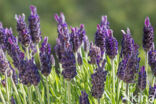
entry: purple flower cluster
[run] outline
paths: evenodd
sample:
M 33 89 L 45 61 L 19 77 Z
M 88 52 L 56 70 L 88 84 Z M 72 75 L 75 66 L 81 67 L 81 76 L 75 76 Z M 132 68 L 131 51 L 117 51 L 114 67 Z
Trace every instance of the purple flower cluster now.
M 108 28 L 109 30 L 109 23 L 107 19 L 107 16 L 102 16 L 101 22 L 99 26 L 99 23 L 97 26 L 97 30 L 95 36 L 95 42 L 96 46 L 100 47 L 101 51 L 101 53 L 102 57 L 106 49 L 106 42 L 105 44 L 106 40 L 106 38 L 107 34 L 106 36 L 107 32 L 106 32 Z
M 146 88 L 146 71 L 144 66 L 143 66 L 140 71 L 139 73 L 138 84 L 139 89 L 142 91 Z
M 48 45 L 48 37 L 45 37 L 41 47 L 40 50 L 40 55 L 41 67 L 41 71 L 43 75 L 48 76 L 50 74 L 52 66 L 53 64 L 54 66 L 55 62 L 53 55 L 51 53 L 51 47 L 49 43 Z
M 87 93 L 84 91 L 82 91 L 81 94 L 79 101 L 80 104 L 90 104 L 89 101 Z
M 0 23 L 0 44 L 3 48 L 6 38 L 5 33 L 5 29 L 3 27 L 1 21 Z
M 151 51 L 150 50 L 148 54 L 149 58 L 148 56 L 148 62 L 154 75 L 156 76 L 156 50 L 152 50 Z
M 113 31 L 109 29 L 107 29 L 107 33 L 106 42 L 106 54 L 111 58 L 109 59 L 114 59 L 118 52 L 118 44 L 117 40 L 113 37 Z
M 25 22 L 25 15 L 23 14 L 21 15 L 16 15 L 15 17 L 17 21 L 17 29 L 19 36 L 18 35 L 19 39 L 19 40 L 24 47 L 28 47 L 29 46 L 31 41 L 31 37 L 26 23 Z
M 140 58 L 138 56 L 139 53 L 138 50 L 139 47 L 135 44 L 133 47 L 133 50 L 131 55 L 125 56 L 124 57 L 120 63 L 119 64 L 117 75 L 119 79 L 120 79 L 127 83 L 134 83 L 137 72 L 138 73 Z
M 40 24 L 40 19 L 37 13 L 37 8 L 35 6 L 31 5 L 30 7 L 31 13 L 28 20 L 29 20 L 29 29 L 30 33 L 33 43 L 39 43 L 41 41 L 41 37 Z
M 105 80 L 106 82 L 107 71 L 104 70 L 105 64 L 106 62 L 105 59 L 102 65 L 103 66 L 98 65 L 98 68 L 97 68 L 95 73 L 91 75 L 92 81 L 92 89 L 91 90 L 92 96 L 98 99 L 99 98 L 101 98 L 104 91 L 105 82 L 104 84 Z
M 92 64 L 98 64 L 96 63 L 101 61 L 101 52 L 100 48 L 94 45 L 93 43 L 94 42 L 90 43 L 90 47 L 88 57 L 89 55 L 90 59 L 89 63 Z
M 143 47 L 146 52 L 150 51 L 153 46 L 154 38 L 154 31 L 152 25 L 151 25 L 149 17 L 146 17 L 145 20 L 143 32 Z

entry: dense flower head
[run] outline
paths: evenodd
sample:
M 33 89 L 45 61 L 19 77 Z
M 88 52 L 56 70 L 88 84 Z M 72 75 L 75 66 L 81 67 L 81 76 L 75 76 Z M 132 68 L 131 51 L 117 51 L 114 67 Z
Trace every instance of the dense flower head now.
M 2 23 L 0 21 L 0 45 L 3 46 L 5 42 L 6 39 L 5 30 L 3 27 Z
M 12 37 L 8 37 L 6 43 L 5 48 L 6 46 L 7 52 L 11 57 L 13 60 L 13 62 L 16 68 L 17 66 L 17 69 L 20 62 L 24 57 L 24 54 L 20 49 L 16 41 L 16 38 Z
M 150 51 L 153 45 L 154 37 L 154 31 L 152 25 L 151 25 L 149 17 L 146 17 L 145 19 L 143 33 L 143 47 L 146 52 Z
M 156 50 L 151 50 L 150 52 L 149 50 L 148 57 L 148 62 L 154 75 L 156 76 Z
M 84 41 L 83 47 L 85 52 L 88 53 L 90 45 L 89 40 L 87 36 L 85 36 Z
M 68 51 L 63 52 L 61 60 L 62 68 L 63 68 L 62 75 L 63 75 L 65 79 L 70 80 L 74 78 L 77 74 L 76 69 L 76 62 L 74 54 L 71 50 L 66 50 Z
M 40 81 L 40 77 L 37 66 L 34 64 L 34 60 L 32 59 L 28 60 L 24 60 L 20 61 L 19 67 L 18 68 L 19 72 L 19 76 L 21 83 L 25 84 L 23 85 L 28 85 L 28 86 L 32 85 L 32 84 L 36 86 Z
M 113 31 L 109 29 L 107 29 L 107 34 L 108 36 L 106 38 L 106 54 L 112 59 L 114 59 L 118 52 L 118 44 L 117 40 L 113 37 Z
M 19 40 L 24 47 L 28 47 L 30 45 L 31 39 L 31 38 L 27 25 L 25 21 L 25 15 L 23 14 L 21 15 L 15 15 L 15 17 L 17 21 L 17 28 Z
M 142 91 L 146 88 L 146 71 L 144 66 L 143 66 L 140 71 L 139 73 L 138 84 L 139 89 Z
M 58 24 L 57 29 L 58 35 L 58 39 L 60 39 L 61 43 L 64 45 L 69 44 L 70 38 L 70 36 L 67 23 L 66 23 L 64 14 L 62 13 L 60 13 L 60 17 L 58 14 L 55 14 L 55 19 Z
M 37 13 L 37 8 L 35 6 L 31 5 L 30 7 L 31 13 L 28 19 L 29 21 L 29 27 L 30 33 L 33 43 L 39 43 L 41 41 L 41 37 L 40 24 L 40 19 Z
M 122 44 L 121 42 L 122 47 L 121 52 L 121 57 L 128 56 L 128 55 L 132 55 L 132 53 L 134 49 L 134 41 L 132 37 L 131 38 L 131 33 L 129 28 L 127 28 L 127 34 L 123 29 L 122 31 L 123 35 Z
M 153 98 L 156 99 L 156 83 L 153 87 L 151 86 L 150 85 L 149 92 L 149 98 Z
M 120 79 L 127 83 L 134 83 L 137 72 L 138 73 L 140 58 L 138 56 L 138 47 L 136 44 L 135 49 L 135 51 L 133 51 L 132 55 L 128 57 L 125 56 L 119 64 L 118 71 L 117 73 L 119 78 Z
M 91 88 L 92 96 L 96 98 L 97 98 L 97 99 L 102 97 L 104 90 L 105 83 L 104 82 L 106 81 L 107 71 L 104 70 L 105 64 L 106 62 L 105 59 L 102 66 L 98 65 L 98 68 L 97 68 L 95 73 L 91 75 L 92 81 L 92 90 Z
M 77 56 L 77 61 L 78 65 L 82 65 L 83 64 L 83 60 L 81 55 L 78 51 Z
M 81 95 L 79 99 L 79 103 L 82 104 L 90 104 L 89 101 L 87 93 L 85 91 L 81 91 Z
M 92 41 L 90 44 L 89 54 L 88 55 L 90 58 L 89 63 L 92 64 L 96 64 L 98 60 L 99 63 L 101 59 L 101 52 L 100 48 L 94 45 Z
M 52 54 L 51 53 L 51 47 L 49 43 L 48 45 L 48 37 L 45 37 L 41 47 L 40 50 L 40 55 L 41 67 L 41 71 L 43 75 L 48 76 L 50 74 L 52 66 L 54 63 L 54 58 Z

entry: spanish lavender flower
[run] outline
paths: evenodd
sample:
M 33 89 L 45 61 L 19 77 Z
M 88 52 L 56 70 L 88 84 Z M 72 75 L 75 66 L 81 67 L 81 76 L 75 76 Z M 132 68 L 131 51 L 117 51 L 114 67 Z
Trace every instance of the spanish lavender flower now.
M 127 33 L 123 30 L 122 29 L 123 37 L 121 45 L 122 43 L 121 56 L 121 57 L 124 56 L 132 55 L 132 53 L 134 49 L 133 50 L 134 46 L 134 41 L 132 37 L 131 38 L 131 33 L 129 28 L 127 28 Z
M 120 63 L 118 68 L 118 72 L 117 73 L 119 78 L 125 82 L 128 83 L 134 83 L 135 78 L 136 74 L 137 73 L 138 73 L 140 58 L 138 56 L 138 47 L 136 44 L 134 48 L 136 50 L 134 51 L 133 51 L 132 55 L 127 57 L 125 56 L 121 62 Z
M 37 86 L 40 81 L 40 77 L 37 66 L 35 65 L 33 59 L 29 60 L 22 60 L 19 65 L 19 70 L 18 68 L 19 72 L 19 76 L 21 83 L 22 83 L 29 86 L 33 84 L 33 85 Z
M 151 50 L 150 52 L 149 50 L 148 57 L 148 62 L 152 69 L 155 67 L 156 67 L 156 50 Z
M 48 37 L 45 37 L 41 47 L 40 50 L 40 55 L 41 67 L 41 71 L 44 76 L 48 76 L 50 74 L 53 62 L 54 58 L 52 54 L 51 53 L 51 47 L 49 43 L 48 45 Z
M 39 43 L 41 41 L 41 37 L 40 24 L 40 19 L 37 13 L 37 10 L 35 6 L 31 5 L 30 7 L 31 13 L 28 20 L 29 20 L 29 24 L 30 34 L 32 38 L 33 43 Z
M 143 47 L 146 52 L 150 51 L 151 47 L 152 49 L 154 38 L 154 31 L 152 25 L 151 25 L 149 17 L 146 17 L 145 20 L 143 32 Z
M 9 68 L 9 64 L 7 59 L 2 49 L 2 47 L 0 47 L 0 73 L 5 74 L 5 71 Z
M 156 99 L 156 83 L 152 88 L 150 85 L 149 92 L 149 98 L 153 98 Z
M 29 46 L 31 41 L 31 37 L 26 23 L 25 22 L 25 15 L 23 14 L 21 15 L 15 15 L 15 17 L 17 21 L 17 29 L 19 36 L 19 40 L 24 47 L 28 47 Z
M 81 45 L 80 37 L 78 33 L 78 28 L 71 28 L 71 36 L 70 34 L 71 39 L 72 40 L 70 40 L 72 44 L 74 54 L 76 52 L 77 52 Z
M 62 70 L 62 75 L 63 75 L 65 79 L 70 80 L 76 76 L 77 75 L 76 68 L 76 62 L 74 54 L 71 50 L 69 50 L 64 52 L 63 52 L 61 60 L 63 71 Z
M 114 59 L 118 52 L 118 44 L 117 40 L 113 37 L 113 31 L 109 29 L 107 30 L 108 36 L 106 38 L 106 52 L 108 56 L 112 59 Z
M 12 96 L 10 101 L 11 103 L 12 104 L 16 104 L 14 97 Z
M 98 65 L 98 68 L 97 68 L 95 73 L 91 75 L 92 81 L 92 86 L 91 93 L 92 91 L 92 96 L 98 99 L 99 98 L 101 98 L 104 91 L 104 86 L 105 86 L 104 82 L 106 81 L 107 71 L 104 71 L 105 63 L 104 61 L 104 65 L 103 63 L 102 67 Z
M 106 35 L 107 34 L 103 33 L 102 27 L 101 29 L 100 25 L 97 25 L 97 31 L 95 35 L 95 45 L 99 47 L 100 47 L 102 54 L 101 52 L 102 56 L 105 51 L 105 47 L 107 47 L 105 45 Z
M 4 46 L 5 40 L 6 40 L 5 29 L 3 27 L 1 21 L 0 24 L 0 45 L 3 46 Z
M 138 84 L 139 89 L 142 91 L 146 88 L 146 74 L 145 67 L 143 66 L 140 71 L 139 73 Z
M 85 91 L 81 91 L 81 95 L 79 101 L 80 104 L 90 104 L 89 101 L 87 93 Z
M 90 57 L 90 59 L 89 63 L 92 64 L 96 64 L 98 60 L 99 63 L 101 59 L 101 53 L 100 48 L 92 44 L 94 43 L 91 43 L 90 45 L 90 48 L 88 56 Z
M 77 53 L 77 57 L 78 55 L 77 59 L 78 65 L 82 65 L 83 63 L 83 61 L 80 53 Z
M 83 41 L 84 41 L 86 36 L 86 32 L 84 26 L 84 24 L 81 24 L 78 31 L 80 41 L 80 45 L 82 45 Z
M 85 36 L 84 41 L 84 47 L 83 47 L 85 52 L 88 53 L 90 45 L 89 40 L 87 36 Z

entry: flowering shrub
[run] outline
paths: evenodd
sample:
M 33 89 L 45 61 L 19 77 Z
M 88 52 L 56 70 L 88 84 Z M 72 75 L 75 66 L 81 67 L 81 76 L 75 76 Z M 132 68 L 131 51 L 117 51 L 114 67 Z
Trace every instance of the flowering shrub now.
M 57 23 L 57 28 L 58 36 L 54 50 L 55 53 L 52 53 L 51 45 L 48 42 L 48 37 L 43 37 L 40 28 L 40 18 L 37 12 L 37 8 L 34 6 L 30 6 L 30 15 L 28 19 L 28 24 L 26 23 L 24 14 L 15 16 L 17 23 L 17 29 L 18 35 L 16 38 L 11 28 L 4 27 L 0 22 L 0 77 L 1 82 L 0 87 L 0 101 L 4 104 L 98 104 L 121 104 L 123 103 L 130 104 L 134 103 L 139 104 L 156 103 L 156 84 L 155 80 L 156 74 L 156 51 L 154 47 L 154 31 L 148 16 L 145 20 L 143 31 L 143 46 L 145 54 L 145 65 L 141 67 L 138 65 L 141 59 L 139 56 L 139 47 L 133 39 L 129 27 L 126 32 L 122 29 L 123 38 L 121 44 L 121 52 L 118 48 L 119 43 L 113 35 L 113 31 L 110 26 L 107 16 L 102 16 L 101 23 L 97 25 L 97 30 L 95 33 L 95 42 L 89 42 L 85 29 L 85 27 L 82 23 L 79 27 L 71 27 L 70 30 L 63 13 L 57 14 L 54 16 Z M 148 74 L 151 70 L 152 75 Z M 58 64 L 58 68 L 54 66 Z M 152 79 L 148 78 L 152 76 Z

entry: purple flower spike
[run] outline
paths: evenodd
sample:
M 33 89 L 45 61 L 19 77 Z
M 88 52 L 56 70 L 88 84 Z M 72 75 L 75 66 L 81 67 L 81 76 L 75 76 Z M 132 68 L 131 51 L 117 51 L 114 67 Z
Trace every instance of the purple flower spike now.
M 3 27 L 1 21 L 0 24 L 0 45 L 3 46 L 4 46 L 5 40 L 6 40 L 5 29 Z
M 145 67 L 143 66 L 140 71 L 139 74 L 138 82 L 138 86 L 142 92 L 146 87 L 146 74 Z
M 121 45 L 122 43 L 121 56 L 121 57 L 128 56 L 128 55 L 132 55 L 132 53 L 134 49 L 134 41 L 132 37 L 131 36 L 130 30 L 131 29 L 127 28 L 127 33 L 123 30 L 122 29 L 123 37 Z
M 76 69 L 76 62 L 74 54 L 72 51 L 66 51 L 64 52 L 63 52 L 61 60 L 63 71 L 62 70 L 62 75 L 63 75 L 65 79 L 70 80 L 74 78 L 77 74 Z
M 28 86 L 32 85 L 32 84 L 36 86 L 40 81 L 40 77 L 37 66 L 34 64 L 34 60 L 32 59 L 30 60 L 22 60 L 19 65 L 19 70 L 18 68 L 19 72 L 19 76 L 21 83 L 25 84 L 23 85 L 28 85 Z
M 148 54 L 149 58 L 148 56 L 148 62 L 154 75 L 156 76 L 156 50 L 152 50 L 151 51 L 150 50 Z
M 102 56 L 105 51 L 106 46 L 105 43 L 106 39 L 106 35 L 107 34 L 103 33 L 102 27 L 101 29 L 100 25 L 97 25 L 97 30 L 95 34 L 95 45 L 99 47 L 100 47 L 102 54 Z
M 104 82 L 106 81 L 107 71 L 104 70 L 105 65 L 101 65 L 103 66 L 101 68 L 98 64 L 98 68 L 97 68 L 95 73 L 91 75 L 92 81 L 92 87 L 91 92 L 93 97 L 97 98 L 97 99 L 102 97 L 104 90 L 105 83 Z
M 78 55 L 77 59 L 78 65 L 82 65 L 83 64 L 83 60 L 80 53 L 77 53 L 77 57 Z
M 84 41 L 84 47 L 83 47 L 85 52 L 88 53 L 90 45 L 89 40 L 87 36 L 85 36 Z
M 152 88 L 150 85 L 149 92 L 149 98 L 151 99 L 152 98 L 156 99 L 156 83 Z
M 87 93 L 84 91 L 82 91 L 81 94 L 79 101 L 80 104 L 90 104 L 89 101 Z
M 90 48 L 88 56 L 90 57 L 90 59 L 89 63 L 92 64 L 98 64 L 96 63 L 101 61 L 101 53 L 100 48 L 94 45 L 93 46 L 93 41 L 90 45 Z
M 143 47 L 146 52 L 150 51 L 153 46 L 154 38 L 154 31 L 152 25 L 151 25 L 149 17 L 146 17 L 145 20 L 143 32 Z
M 25 22 L 25 15 L 23 14 L 21 15 L 15 15 L 15 17 L 17 21 L 17 29 L 19 36 L 19 40 L 24 47 L 28 47 L 30 44 L 31 40 L 31 36 L 30 36 L 28 28 L 26 23 Z
M 41 37 L 40 24 L 40 19 L 37 13 L 37 10 L 35 6 L 31 5 L 30 7 L 31 13 L 28 20 L 29 20 L 29 26 L 30 34 L 32 38 L 33 43 L 39 43 L 41 41 Z
M 54 58 L 51 54 L 51 47 L 49 43 L 48 45 L 48 37 L 45 37 L 41 47 L 40 49 L 40 53 L 41 67 L 41 71 L 43 75 L 48 76 L 50 74 L 52 66 L 53 63 L 54 65 Z
M 86 33 L 85 29 L 84 24 L 81 24 L 79 29 L 78 32 L 80 40 L 80 45 L 82 45 L 82 44 L 85 39 Z
M 80 37 L 79 36 L 78 32 L 78 28 L 71 28 L 71 36 L 70 34 L 71 38 L 70 41 L 71 41 L 73 49 L 74 54 L 76 52 L 77 52 L 81 45 Z
M 106 39 L 106 52 L 108 56 L 112 59 L 114 59 L 118 52 L 118 44 L 117 40 L 113 37 L 113 31 L 109 29 L 107 31 L 107 35 L 108 35 Z

